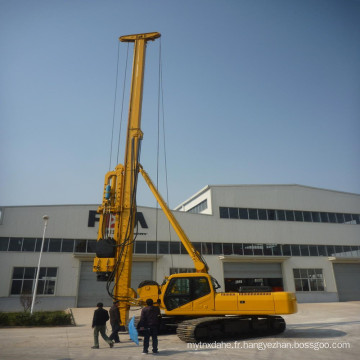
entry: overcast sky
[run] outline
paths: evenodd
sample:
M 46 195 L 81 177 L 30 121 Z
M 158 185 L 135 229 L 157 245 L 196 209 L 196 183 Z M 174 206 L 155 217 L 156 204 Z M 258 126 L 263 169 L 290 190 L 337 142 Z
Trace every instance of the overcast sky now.
M 143 0 L 0 0 L 0 205 L 91 204 L 101 203 L 104 174 L 109 170 L 111 132 L 113 117 L 119 35 L 157 31 L 162 34 L 161 39 L 148 43 L 142 122 L 143 138 L 141 162 L 155 182 L 157 175 L 157 143 L 159 54 L 161 49 L 166 149 L 170 206 L 174 207 L 208 184 L 298 184 L 356 193 L 360 193 L 360 2 L 349 0 Z M 127 45 L 121 42 L 115 123 L 115 139 L 119 129 Z M 141 181 L 138 193 L 138 205 L 155 206 L 155 200 Z M 159 189 L 166 198 L 164 167 L 164 152 L 160 151 Z M 114 145 L 111 169 L 116 165 L 117 144 Z M 129 81 L 133 51 L 130 45 L 128 76 Z M 126 94 L 123 118 L 127 120 L 128 98 Z M 123 162 L 124 146 L 121 142 L 119 162 Z

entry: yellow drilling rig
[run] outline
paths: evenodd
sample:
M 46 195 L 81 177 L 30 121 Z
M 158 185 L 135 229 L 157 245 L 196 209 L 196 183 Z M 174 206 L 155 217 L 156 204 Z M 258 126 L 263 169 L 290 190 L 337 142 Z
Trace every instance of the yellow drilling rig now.
M 114 287 L 111 295 L 119 304 L 121 326 L 126 327 L 129 319 L 129 310 L 131 306 L 144 306 L 146 299 L 152 298 L 164 313 L 163 320 L 164 325 L 174 326 L 180 339 L 187 342 L 205 342 L 219 337 L 229 336 L 234 337 L 240 334 L 257 332 L 268 334 L 279 333 L 285 330 L 285 321 L 280 315 L 296 313 L 297 305 L 295 294 L 288 292 L 216 292 L 220 285 L 208 272 L 208 266 L 203 258 L 193 245 L 142 167 L 139 158 L 141 141 L 143 137 L 141 129 L 141 111 L 146 48 L 147 42 L 155 40 L 161 36 L 158 32 L 121 36 L 120 42 L 134 42 L 133 66 L 124 165 L 119 164 L 105 176 L 102 205 L 97 209 L 100 215 L 96 254 L 94 261 L 93 270 L 97 275 L 98 280 L 107 281 L 108 287 Z M 165 279 L 162 285 L 149 281 L 141 283 L 136 291 L 130 288 L 135 225 L 136 221 L 136 199 L 138 173 L 141 173 L 192 260 L 197 272 L 174 274 Z M 115 222 L 114 233 L 108 232 L 109 224 L 113 218 Z

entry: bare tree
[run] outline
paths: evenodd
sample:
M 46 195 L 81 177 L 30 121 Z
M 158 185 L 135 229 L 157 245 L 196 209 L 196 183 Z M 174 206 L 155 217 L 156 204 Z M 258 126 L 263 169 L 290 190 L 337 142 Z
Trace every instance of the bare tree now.
M 29 292 L 22 292 L 19 299 L 22 306 L 24 310 L 24 312 L 28 312 L 30 310 L 32 302 L 32 294 Z M 37 304 L 41 301 L 37 300 L 36 299 L 35 304 Z

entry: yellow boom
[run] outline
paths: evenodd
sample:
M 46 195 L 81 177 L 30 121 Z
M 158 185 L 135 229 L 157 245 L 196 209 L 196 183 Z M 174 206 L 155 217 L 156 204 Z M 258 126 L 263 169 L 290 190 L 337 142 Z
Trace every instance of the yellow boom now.
M 112 274 L 108 281 L 114 281 L 115 288 L 113 293 L 114 299 L 120 300 L 120 309 L 121 325 L 125 326 L 128 321 L 128 312 L 130 305 L 130 299 L 135 297 L 134 291 L 130 287 L 134 232 L 136 209 L 136 194 L 139 159 L 139 149 L 143 134 L 141 130 L 141 119 L 143 84 L 145 64 L 146 46 L 148 41 L 158 39 L 161 35 L 157 32 L 123 36 L 118 39 L 122 42 L 134 42 L 134 49 L 131 90 L 124 165 L 118 165 L 115 170 L 108 173 L 105 178 L 103 203 L 98 210 L 100 214 L 99 231 L 97 246 L 97 255 L 94 261 L 94 271 L 101 274 Z M 114 234 L 109 233 L 109 224 L 115 220 Z
M 189 239 L 173 214 L 170 210 L 152 182 L 149 176 L 143 168 L 139 165 L 139 170 L 162 209 L 185 248 L 192 259 L 194 263 L 194 266 L 197 272 L 203 272 L 207 273 L 209 269 L 206 263 L 202 258 L 200 254 L 195 248 Z

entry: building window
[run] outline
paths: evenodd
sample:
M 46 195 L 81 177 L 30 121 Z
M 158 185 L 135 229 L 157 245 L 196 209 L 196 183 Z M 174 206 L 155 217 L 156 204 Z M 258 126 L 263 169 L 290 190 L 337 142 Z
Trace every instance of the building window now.
M 10 238 L 10 242 L 8 251 L 21 251 L 22 249 L 22 245 L 23 239 L 21 238 Z
M 159 253 L 157 251 L 157 242 L 155 241 L 148 241 L 147 244 L 147 254 L 155 254 Z
M 300 256 L 300 245 L 291 245 L 291 250 L 292 256 Z
M 196 269 L 194 268 L 170 268 L 170 275 L 174 274 L 183 273 L 192 273 L 196 272 Z
M 268 211 L 267 209 L 268 216 L 268 220 L 276 220 L 276 214 L 275 210 L 273 210 L 269 209 Z
M 309 211 L 303 211 L 302 214 L 303 212 L 303 217 L 305 222 L 312 222 L 311 212 Z
M 253 255 L 253 244 L 243 244 L 243 247 L 244 255 Z
M 139 240 L 135 241 L 134 245 L 135 253 L 140 254 L 138 253 L 146 254 L 146 241 L 137 241 Z
M 258 209 L 258 216 L 259 220 L 266 220 L 268 219 L 267 214 L 267 210 L 265 209 Z
M 327 245 L 326 247 L 327 251 L 327 255 L 331 257 L 334 256 L 335 256 L 335 249 L 333 245 Z
M 87 253 L 96 253 L 96 247 L 97 241 L 95 240 L 88 240 L 87 243 Z
M 35 251 L 36 241 L 38 239 L 34 238 L 24 238 L 23 240 L 23 244 L 22 251 L 34 252 Z
M 321 221 L 320 214 L 319 212 L 311 212 L 312 217 L 312 221 L 315 222 L 319 222 Z
M 249 219 L 248 209 L 246 208 L 239 208 L 239 218 L 242 219 Z
M 223 254 L 226 255 L 232 255 L 233 253 L 233 244 L 231 243 L 223 243 Z
M 285 210 L 276 210 L 276 220 L 281 221 L 285 221 Z
M 185 255 L 183 254 L 188 255 L 188 253 L 183 244 L 180 242 L 180 254 Z
M 282 245 L 280 244 L 275 244 L 273 248 L 273 255 L 276 256 L 282 256 Z
M 204 200 L 187 211 L 187 212 L 192 213 L 200 213 L 208 208 L 207 201 L 207 199 Z
M 221 207 L 219 208 L 220 218 L 229 218 L 229 208 L 225 207 Z
M 258 220 L 258 213 L 257 209 L 249 209 L 249 219 L 256 220 Z
M 319 256 L 327 256 L 326 246 L 324 245 L 319 245 L 317 246 L 318 250 Z
M 157 244 L 159 244 L 159 254 L 169 254 L 169 242 L 165 241 L 161 241 Z
M 6 251 L 8 250 L 9 238 L 5 237 L 0 237 L 0 251 Z
M 286 210 L 285 212 L 286 216 L 286 220 L 289 221 L 294 221 L 294 211 L 292 210 Z
M 313 256 L 360 257 L 360 247 L 348 245 L 324 245 L 302 244 L 273 244 L 233 243 L 197 242 L 193 242 L 194 248 L 200 253 L 204 255 L 233 255 L 268 256 Z M 44 252 L 81 253 L 96 253 L 97 240 L 81 239 L 45 239 L 43 250 Z M 183 244 L 179 241 L 144 241 L 138 240 L 134 242 L 133 252 L 139 254 L 188 254 Z M 0 252 L 12 251 L 31 252 L 39 252 L 41 247 L 42 239 L 38 238 L 14 238 L 0 237 Z
M 344 214 L 340 213 L 336 213 L 337 224 L 338 223 L 344 223 Z
M 286 256 L 291 256 L 291 245 L 284 245 L 286 244 L 282 245 L 283 255 Z
M 235 255 L 244 255 L 243 244 L 241 243 L 234 243 L 233 246 L 233 250 Z
M 354 224 L 360 224 L 360 215 L 358 214 L 352 214 L 352 216 L 353 220 L 352 220 Z
M 176 241 L 170 241 L 170 254 L 180 254 L 180 242 Z
M 213 245 L 213 255 L 218 255 L 223 254 L 222 243 L 215 243 L 211 244 Z
M 310 256 L 319 256 L 318 254 L 318 250 L 316 245 L 309 245 L 309 250 Z
M 324 291 L 324 284 L 323 273 L 322 269 L 293 269 L 294 278 L 296 291 L 303 292 L 320 291 Z
M 61 250 L 61 239 L 50 239 L 48 249 L 49 252 L 60 252 Z
M 239 219 L 239 213 L 238 208 L 236 208 L 230 207 L 229 210 L 229 214 L 231 219 Z
M 204 243 L 203 241 L 202 246 L 202 254 L 207 255 L 212 255 L 212 243 Z
M 261 244 L 252 244 L 253 248 L 254 255 L 257 256 L 262 256 L 263 254 L 263 245 Z
M 300 245 L 300 248 L 301 256 L 310 256 L 309 249 L 308 245 Z
M 344 219 L 345 219 L 344 223 L 347 224 L 351 224 L 352 222 L 352 215 L 350 214 L 344 214 Z
M 301 211 L 294 211 L 295 217 L 295 221 L 302 222 L 303 220 L 303 212 Z
M 62 246 L 62 252 L 73 252 L 74 250 L 74 240 L 72 239 L 63 239 Z
M 36 243 L 35 251 L 38 252 L 40 252 L 42 243 L 42 239 L 38 239 Z M 43 252 L 47 252 L 48 251 L 49 239 L 44 239 L 43 250 Z
M 276 244 L 274 245 L 275 244 L 264 244 L 263 247 L 264 255 L 267 256 L 271 256 L 273 255 L 273 251 L 272 250 L 274 246 L 276 246 Z
M 305 222 L 343 224 L 354 224 L 352 225 L 360 224 L 360 214 L 349 214 L 325 212 L 315 212 L 296 210 L 285 210 L 263 209 L 247 208 L 225 207 L 219 207 L 220 218 L 245 220 L 249 219 L 253 220 L 272 221 L 276 220 L 279 221 L 290 221 Z
M 320 214 L 321 222 L 325 223 L 329 222 L 328 213 L 324 212 L 320 212 Z
M 75 240 L 75 252 L 80 253 L 85 253 L 86 251 L 86 241 L 85 239 L 81 240 L 82 239 L 79 239 Z
M 342 256 L 343 254 L 343 246 L 339 245 L 336 245 L 335 248 L 335 256 Z
M 33 289 L 35 285 L 35 281 L 37 269 L 36 267 L 14 267 L 13 272 L 11 288 L 11 295 L 29 294 L 33 294 Z M 38 285 L 37 292 L 38 295 L 54 295 L 57 276 L 57 267 L 41 267 L 40 269 Z

